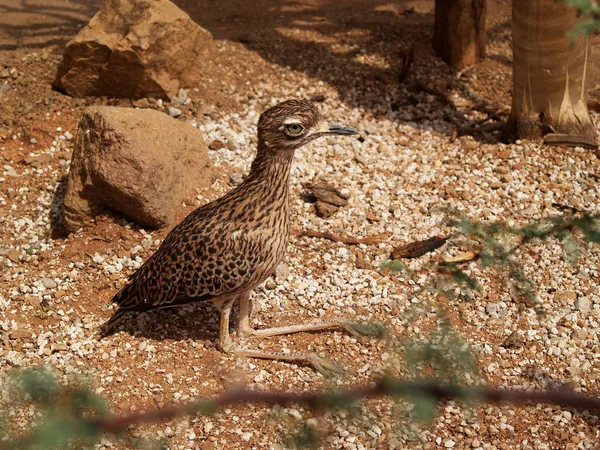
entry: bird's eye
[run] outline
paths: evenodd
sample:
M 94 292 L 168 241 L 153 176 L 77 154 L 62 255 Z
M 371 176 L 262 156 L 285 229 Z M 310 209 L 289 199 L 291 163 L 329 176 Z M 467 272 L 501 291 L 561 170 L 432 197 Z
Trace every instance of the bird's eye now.
M 302 125 L 293 123 L 295 124 L 288 124 L 285 126 L 285 130 L 288 135 L 293 136 L 297 136 L 300 134 L 304 131 L 304 127 Z

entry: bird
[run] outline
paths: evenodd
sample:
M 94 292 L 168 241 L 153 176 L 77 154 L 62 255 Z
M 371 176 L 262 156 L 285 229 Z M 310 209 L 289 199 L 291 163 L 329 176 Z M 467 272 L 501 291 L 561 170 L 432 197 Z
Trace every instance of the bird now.
M 323 136 L 344 136 L 359 135 L 358 131 L 352 127 L 327 122 L 314 104 L 306 100 L 287 100 L 269 108 L 260 115 L 257 127 L 258 140 L 255 157 L 248 174 L 242 183 L 221 197 L 194 210 L 170 231 L 157 250 L 129 279 L 128 283 L 111 300 L 119 307 L 112 317 L 101 326 L 100 333 L 102 337 L 110 335 L 128 312 L 141 312 L 199 302 L 204 303 L 213 302 L 220 313 L 219 348 L 222 352 L 254 358 L 294 361 L 310 365 L 325 375 L 340 368 L 316 354 L 307 352 L 269 352 L 247 348 L 233 342 L 229 332 L 230 315 L 235 301 L 239 300 L 238 337 L 256 336 L 263 337 L 307 331 L 330 329 L 342 329 L 354 335 L 360 334 L 356 326 L 345 320 L 336 320 L 255 330 L 249 324 L 251 310 L 250 293 L 273 273 L 284 257 L 290 232 L 290 217 L 289 194 L 290 176 L 295 150 Z

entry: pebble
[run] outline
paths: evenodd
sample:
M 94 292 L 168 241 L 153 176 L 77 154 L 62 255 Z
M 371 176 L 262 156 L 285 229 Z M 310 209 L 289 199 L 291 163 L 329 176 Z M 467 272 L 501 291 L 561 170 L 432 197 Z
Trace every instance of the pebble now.
M 571 303 L 575 301 L 577 297 L 577 296 L 576 292 L 572 291 L 561 291 L 555 295 L 555 297 L 558 302 L 565 303 Z
M 172 98 L 171 101 L 173 104 L 182 105 L 186 104 L 186 100 L 188 99 L 188 95 L 184 88 L 180 88 L 177 95 Z
M 21 254 L 22 253 L 14 249 L 10 249 L 6 255 L 10 261 L 14 263 L 18 263 L 20 260 Z
M 4 167 L 5 171 L 5 175 L 11 177 L 19 177 L 19 175 L 13 167 L 9 165 L 5 165 Z
M 486 313 L 490 315 L 494 315 L 497 314 L 499 307 L 498 303 L 490 302 L 488 302 L 485 307 Z
M 25 329 L 17 329 L 19 330 L 12 331 L 10 334 L 10 338 L 16 340 L 29 339 L 32 337 L 33 333 L 31 330 Z
M 241 437 L 242 440 L 247 442 L 252 438 L 253 434 L 252 432 L 244 432 Z
M 182 112 L 180 109 L 172 106 L 169 106 L 167 109 L 169 115 L 174 118 L 181 116 Z
M 42 283 L 46 289 L 53 289 L 57 287 L 57 283 L 53 280 L 49 278 L 44 277 L 43 279 L 42 277 Z
M 302 418 L 302 414 L 301 416 L 300 412 L 295 409 L 290 409 L 288 412 L 288 414 L 298 420 L 301 420 Z
M 283 264 L 280 264 L 276 267 L 275 272 L 275 278 L 278 283 L 282 283 L 283 282 L 289 277 L 290 273 L 290 269 L 287 265 Z
M 586 297 L 579 297 L 575 302 L 575 309 L 585 314 L 585 313 L 589 313 L 591 310 L 591 304 L 590 300 Z

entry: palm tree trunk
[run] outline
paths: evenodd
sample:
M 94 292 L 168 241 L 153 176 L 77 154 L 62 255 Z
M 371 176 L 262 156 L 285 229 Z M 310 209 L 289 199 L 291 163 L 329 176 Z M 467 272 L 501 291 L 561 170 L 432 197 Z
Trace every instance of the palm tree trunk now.
M 485 56 L 486 38 L 485 16 L 486 6 L 486 0 L 435 0 L 435 20 L 433 44 L 436 52 L 446 63 L 459 70 L 479 62 Z
M 513 97 L 511 113 L 503 133 L 504 140 L 511 140 L 523 138 L 538 138 L 548 133 L 561 133 L 580 136 L 588 140 L 596 140 L 596 130 L 590 119 L 586 104 L 586 77 L 588 69 L 589 49 L 589 38 L 580 35 L 575 41 L 568 33 L 579 22 L 575 10 L 553 0 L 519 0 L 512 2 L 513 49 Z

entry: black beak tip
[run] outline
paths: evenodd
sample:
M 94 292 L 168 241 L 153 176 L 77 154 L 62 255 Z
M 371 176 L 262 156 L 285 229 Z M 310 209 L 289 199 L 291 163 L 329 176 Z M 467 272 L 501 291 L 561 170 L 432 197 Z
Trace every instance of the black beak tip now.
M 351 127 L 333 123 L 329 124 L 329 133 L 340 135 L 360 135 L 359 131 Z

